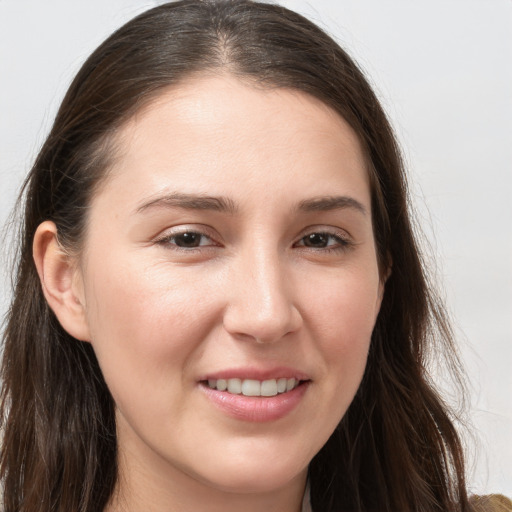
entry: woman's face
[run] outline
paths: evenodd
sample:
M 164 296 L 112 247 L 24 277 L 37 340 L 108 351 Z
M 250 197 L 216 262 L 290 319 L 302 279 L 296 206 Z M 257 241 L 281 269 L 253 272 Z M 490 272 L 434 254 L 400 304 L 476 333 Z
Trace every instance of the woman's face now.
M 228 77 L 203 77 L 169 90 L 125 125 L 118 136 L 120 152 L 111 173 L 92 201 L 78 281 L 89 337 L 117 407 L 119 449 L 125 466 L 136 467 L 140 474 L 149 472 L 192 480 L 226 491 L 254 492 L 276 490 L 305 475 L 308 463 L 324 444 L 350 405 L 364 373 L 372 330 L 380 307 L 382 291 L 372 230 L 370 191 L 365 162 L 358 140 L 345 121 L 318 100 L 291 90 L 262 90 Z

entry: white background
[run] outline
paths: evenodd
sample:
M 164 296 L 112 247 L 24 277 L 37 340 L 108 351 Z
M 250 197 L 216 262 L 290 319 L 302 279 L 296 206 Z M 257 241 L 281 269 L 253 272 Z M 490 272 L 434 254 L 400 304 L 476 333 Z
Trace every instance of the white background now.
M 366 70 L 392 120 L 405 151 L 414 199 L 424 228 L 432 242 L 448 304 L 455 317 L 457 334 L 471 383 L 470 417 L 478 440 L 470 468 L 470 490 L 474 492 L 501 492 L 512 496 L 512 46 L 512 0 L 317 0 L 313 2 L 284 0 L 280 3 L 309 16 L 336 37 Z M 85 58 L 109 33 L 133 16 L 159 2 L 128 0 L 0 0 L 0 223 L 4 222 L 14 202 L 16 192 L 47 132 L 65 89 Z M 6 288 L 2 280 L 0 312 L 6 311 Z M 2 263 L 3 274 L 8 275 L 6 264 Z M 468 437 L 467 444 L 476 446 Z

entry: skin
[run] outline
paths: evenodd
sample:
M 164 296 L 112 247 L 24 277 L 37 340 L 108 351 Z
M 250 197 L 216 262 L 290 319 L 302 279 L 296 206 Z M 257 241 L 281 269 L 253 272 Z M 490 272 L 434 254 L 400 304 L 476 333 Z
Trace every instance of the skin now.
M 55 226 L 48 221 L 38 228 L 33 251 L 48 302 L 69 334 L 92 343 L 117 407 L 120 479 L 108 511 L 300 511 L 309 462 L 326 441 L 350 405 L 363 376 L 371 335 L 383 294 L 372 230 L 370 190 L 364 155 L 354 133 L 342 118 L 318 100 L 293 90 L 261 90 L 229 76 L 205 76 L 166 91 L 125 125 L 118 136 L 119 156 L 109 176 L 92 201 L 82 255 L 77 262 L 58 247 Z M 307 389 L 294 410 L 274 421 L 256 422 L 233 418 L 211 403 L 201 386 L 201 376 L 235 367 L 265 369 L 277 365 L 291 367 L 308 376 Z M 176 193 L 224 198 L 230 209 L 221 211 L 176 205 Z M 197 233 L 198 247 L 182 247 L 185 233 Z M 343 196 L 345 202 L 325 200 Z M 161 199 L 174 194 L 172 201 Z

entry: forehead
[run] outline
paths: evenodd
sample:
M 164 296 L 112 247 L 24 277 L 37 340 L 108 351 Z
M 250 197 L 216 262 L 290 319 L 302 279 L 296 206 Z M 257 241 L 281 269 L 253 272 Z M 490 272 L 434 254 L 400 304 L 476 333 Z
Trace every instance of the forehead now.
M 317 195 L 327 195 L 335 182 L 346 188 L 359 188 L 357 194 L 369 197 L 368 174 L 366 170 L 366 161 L 357 136 L 341 116 L 318 99 L 297 90 L 261 88 L 229 76 L 220 76 L 195 78 L 165 90 L 148 105 L 135 114 L 117 133 L 118 157 L 106 182 L 114 182 L 118 194 L 131 188 L 134 196 L 146 196 L 167 189 L 205 194 L 236 195 L 243 201 L 256 197 L 270 199 L 286 186 L 290 193 Z

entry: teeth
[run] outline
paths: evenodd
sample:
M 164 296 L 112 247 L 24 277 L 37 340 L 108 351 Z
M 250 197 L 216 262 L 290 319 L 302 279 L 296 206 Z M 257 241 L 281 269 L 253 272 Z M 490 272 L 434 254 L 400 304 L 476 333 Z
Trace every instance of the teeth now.
M 242 379 L 235 378 L 231 379 L 208 379 L 208 385 L 211 389 L 215 389 L 219 391 L 226 391 L 232 394 L 241 394 L 252 397 L 257 396 L 269 397 L 286 392 L 290 391 L 297 387 L 300 381 L 294 378 L 288 378 L 271 379 L 262 381 L 251 379 Z
M 227 382 L 227 389 L 229 393 L 236 394 L 240 394 L 242 391 L 242 382 L 239 378 L 236 378 L 232 379 L 228 379 Z
M 271 380 L 266 380 L 261 383 L 261 396 L 273 396 L 277 395 L 278 391 L 277 382 L 275 379 L 269 379 Z
M 242 382 L 241 389 L 242 394 L 246 396 L 261 396 L 261 385 L 260 381 L 256 380 L 247 379 Z

